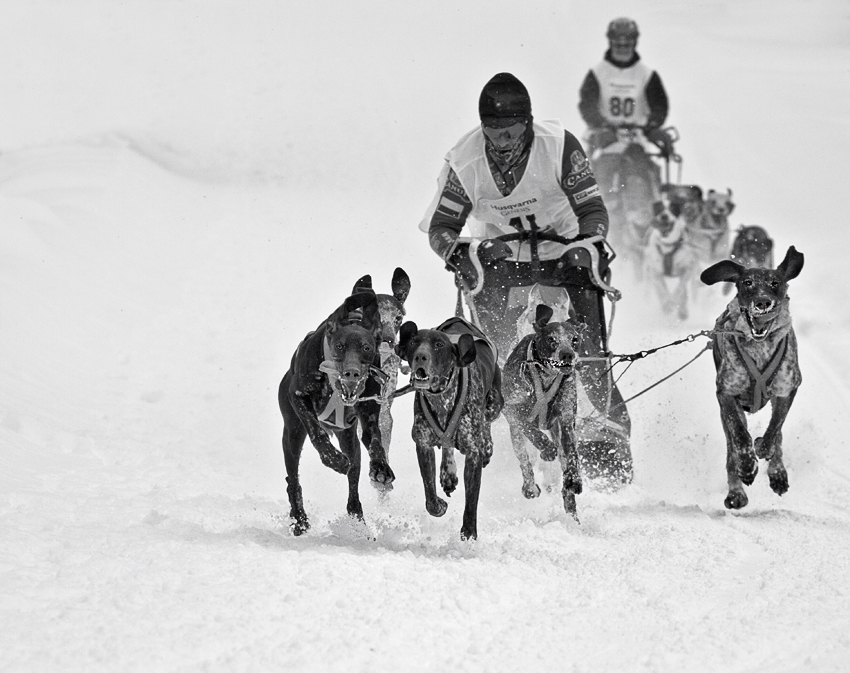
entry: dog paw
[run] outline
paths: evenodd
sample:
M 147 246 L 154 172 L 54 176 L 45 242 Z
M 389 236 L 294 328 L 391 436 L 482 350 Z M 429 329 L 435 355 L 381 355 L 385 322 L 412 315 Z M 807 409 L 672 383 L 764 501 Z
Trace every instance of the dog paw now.
M 755 453 L 748 452 L 739 454 L 739 461 L 738 476 L 744 484 L 748 486 L 752 484 L 758 472 L 758 465 Z
M 557 448 L 554 443 L 547 441 L 539 448 L 540 452 L 540 456 L 543 461 L 549 462 L 554 461 L 557 457 Z
M 581 494 L 583 489 L 583 483 L 580 477 L 574 477 L 564 474 L 563 479 L 562 491 L 565 497 L 569 493 L 575 495 Z
M 754 445 L 754 450 L 757 457 L 764 460 L 770 460 L 774 454 L 774 450 L 771 444 L 766 444 L 763 437 L 755 438 Z
M 304 517 L 294 518 L 290 525 L 290 530 L 294 536 L 300 536 L 309 530 L 310 526 L 309 522 L 305 515 Z
M 350 462 L 347 456 L 339 451 L 333 450 L 320 453 L 321 460 L 324 465 L 341 474 L 347 474 L 349 468 Z
M 526 499 L 533 499 L 539 497 L 541 493 L 541 488 L 535 483 L 533 482 L 529 484 L 524 483 L 522 487 L 522 493 Z
M 473 529 L 467 529 L 465 527 L 461 529 L 460 538 L 462 541 L 477 540 L 477 530 Z
M 780 467 L 774 470 L 769 470 L 769 481 L 771 489 L 777 494 L 781 496 L 788 491 L 789 487 L 787 472 L 784 467 Z
M 431 516 L 440 517 L 444 515 L 447 510 L 447 503 L 437 496 L 433 501 L 426 500 L 426 510 Z
M 450 497 L 452 493 L 456 490 L 459 480 L 456 473 L 445 471 L 441 471 L 440 478 L 440 483 L 444 493 Z
M 744 507 L 748 504 L 748 499 L 746 493 L 742 490 L 737 490 L 735 491 L 730 491 L 724 501 L 724 504 L 727 509 L 740 509 Z
M 563 500 L 565 511 L 570 516 L 579 524 L 579 520 L 577 514 L 577 508 L 576 503 L 575 494 L 571 492 L 564 492 L 563 496 Z
M 369 476 L 373 484 L 383 486 L 387 490 L 392 489 L 391 485 L 395 478 L 394 473 L 388 464 L 382 461 L 372 461 L 370 464 Z

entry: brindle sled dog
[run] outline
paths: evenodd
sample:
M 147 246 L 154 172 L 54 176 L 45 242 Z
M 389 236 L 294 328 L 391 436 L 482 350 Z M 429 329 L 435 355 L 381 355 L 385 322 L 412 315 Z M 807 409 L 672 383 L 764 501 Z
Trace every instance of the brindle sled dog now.
M 749 503 L 743 486 L 752 484 L 758 471 L 757 458 L 767 460 L 770 486 L 780 496 L 788 490 L 788 477 L 782 458 L 782 427 L 802 380 L 798 362 L 798 347 L 788 307 L 787 282 L 800 274 L 805 257 L 791 245 L 784 259 L 776 269 L 748 268 L 729 260 L 720 261 L 704 270 L 699 278 L 708 285 L 723 281 L 736 283 L 737 295 L 716 321 L 713 343 L 713 354 L 717 372 L 716 383 L 722 422 L 727 444 L 727 475 L 729 491 L 724 503 L 727 508 L 740 509 Z M 753 414 L 762 408 L 771 402 L 771 417 L 764 436 L 753 441 L 747 427 L 746 414 Z

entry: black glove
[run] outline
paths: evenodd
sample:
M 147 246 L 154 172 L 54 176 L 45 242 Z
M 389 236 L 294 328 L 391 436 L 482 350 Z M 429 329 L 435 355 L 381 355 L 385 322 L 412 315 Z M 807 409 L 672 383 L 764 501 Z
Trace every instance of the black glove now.
M 480 245 L 478 249 L 478 256 L 482 263 L 486 264 L 512 257 L 513 252 L 509 245 L 503 241 L 496 239 L 486 239 Z
M 657 146 L 661 151 L 662 156 L 666 158 L 672 154 L 673 148 L 672 141 L 665 131 L 659 128 L 646 128 L 644 134 L 648 140 Z
M 445 259 L 446 265 L 446 269 L 453 272 L 459 270 L 463 267 L 469 266 L 469 242 L 459 242 L 449 256 Z

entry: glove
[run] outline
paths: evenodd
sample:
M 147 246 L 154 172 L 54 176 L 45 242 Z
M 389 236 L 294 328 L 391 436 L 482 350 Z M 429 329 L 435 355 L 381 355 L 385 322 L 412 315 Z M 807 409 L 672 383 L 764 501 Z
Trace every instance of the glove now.
M 446 270 L 452 271 L 452 272 L 460 270 L 462 266 L 469 266 L 469 242 L 459 242 L 449 256 L 445 259 L 446 265 Z
M 673 149 L 673 145 L 669 137 L 666 132 L 659 128 L 648 128 L 644 130 L 645 137 L 660 149 L 663 157 L 669 157 L 672 153 Z
M 509 245 L 503 241 L 496 239 L 487 239 L 480 244 L 478 251 L 478 256 L 482 263 L 486 264 L 512 257 L 513 252 Z

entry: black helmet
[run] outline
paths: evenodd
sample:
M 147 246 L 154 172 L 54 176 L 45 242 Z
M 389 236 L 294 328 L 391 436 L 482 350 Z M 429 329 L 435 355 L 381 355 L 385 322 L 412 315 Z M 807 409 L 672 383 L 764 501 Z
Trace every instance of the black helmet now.
M 493 77 L 485 84 L 479 99 L 479 116 L 483 122 L 487 117 L 494 118 L 520 117 L 530 121 L 532 117 L 530 97 L 526 88 L 516 77 L 509 73 L 499 73 Z
M 613 20 L 609 23 L 606 36 L 609 40 L 620 37 L 624 37 L 630 39 L 637 40 L 639 33 L 637 23 L 632 19 L 625 17 L 621 17 Z

